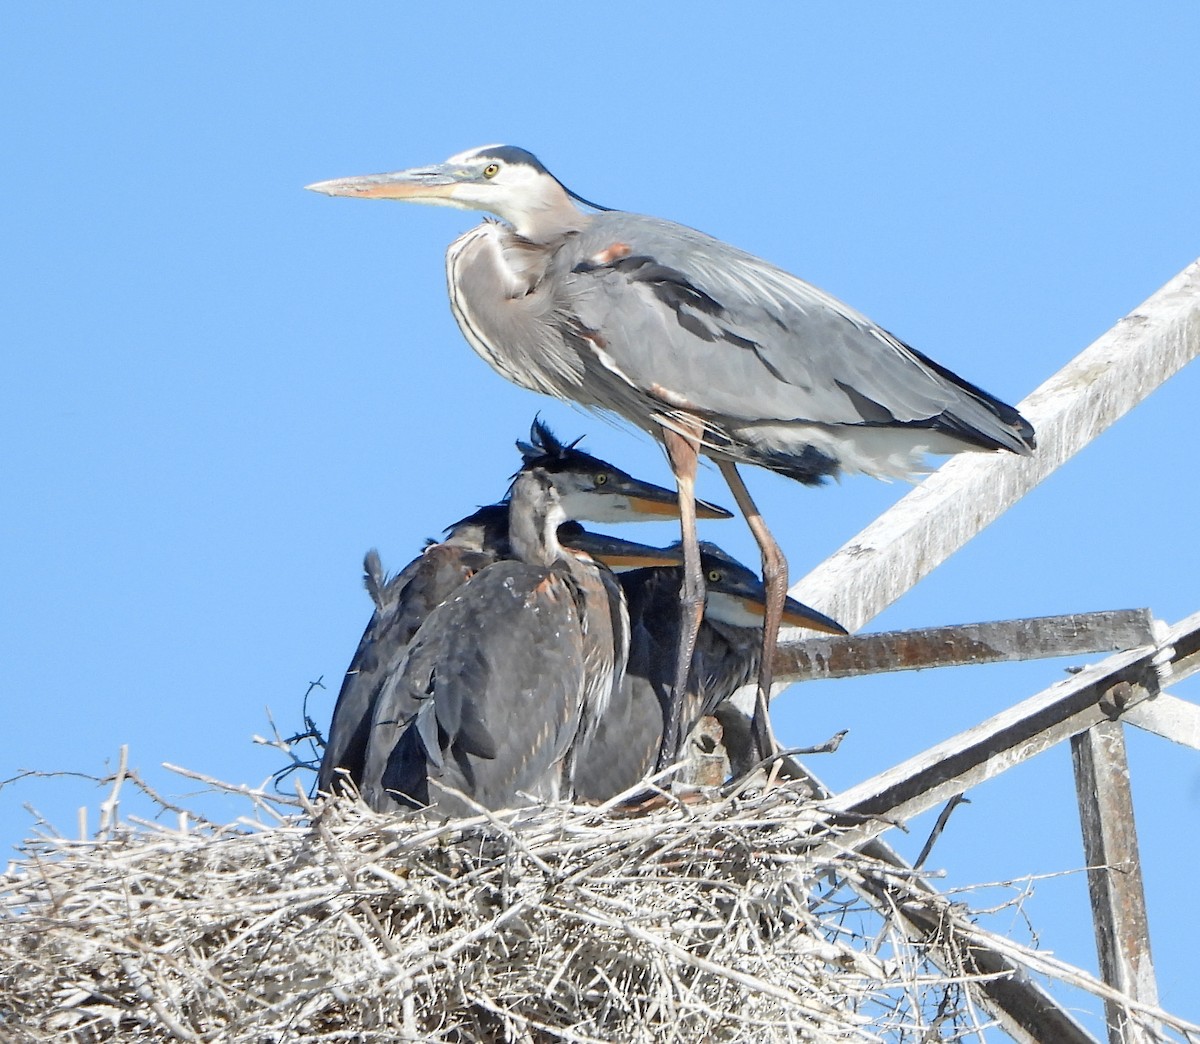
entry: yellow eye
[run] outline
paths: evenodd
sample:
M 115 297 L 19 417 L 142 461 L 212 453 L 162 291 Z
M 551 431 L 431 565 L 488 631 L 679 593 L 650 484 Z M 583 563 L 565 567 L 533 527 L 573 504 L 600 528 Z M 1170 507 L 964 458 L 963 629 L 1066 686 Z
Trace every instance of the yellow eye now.
M 606 473 L 599 473 L 594 477 L 595 485 L 600 486 L 605 485 L 610 477 Z
M 707 579 L 709 583 L 717 583 L 721 581 L 723 576 L 722 572 L 718 570 L 711 570 L 707 575 Z
M 493 162 L 486 166 L 483 171 L 483 176 L 489 179 L 494 177 L 499 172 L 500 168 L 498 163 Z

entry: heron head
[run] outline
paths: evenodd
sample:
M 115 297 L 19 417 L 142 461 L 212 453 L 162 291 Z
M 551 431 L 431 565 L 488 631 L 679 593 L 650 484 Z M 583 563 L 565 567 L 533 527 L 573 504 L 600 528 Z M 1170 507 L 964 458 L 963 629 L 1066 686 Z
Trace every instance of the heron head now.
M 701 560 L 707 589 L 706 616 L 731 626 L 745 628 L 761 628 L 764 622 L 767 594 L 764 586 L 756 574 L 714 544 L 701 542 Z M 848 633 L 837 622 L 789 596 L 784 602 L 782 622 L 783 626 L 801 627 L 826 633 L 842 635 Z
M 576 520 L 606 523 L 653 521 L 680 517 L 679 497 L 676 491 L 636 478 L 619 468 L 580 449 L 578 439 L 566 444 L 559 440 L 540 418 L 535 418 L 528 443 L 517 441 L 523 460 L 522 470 L 538 467 L 548 472 L 552 478 L 567 517 Z M 707 519 L 725 519 L 733 517 L 728 510 L 701 500 L 696 500 L 697 517 Z
M 531 152 L 514 146 L 492 145 L 461 152 L 443 163 L 389 173 L 336 179 L 311 184 L 306 188 L 329 195 L 399 200 L 487 211 L 505 220 L 524 238 L 536 241 L 581 228 L 587 219 L 572 203 L 572 199 L 588 203 L 565 188 Z

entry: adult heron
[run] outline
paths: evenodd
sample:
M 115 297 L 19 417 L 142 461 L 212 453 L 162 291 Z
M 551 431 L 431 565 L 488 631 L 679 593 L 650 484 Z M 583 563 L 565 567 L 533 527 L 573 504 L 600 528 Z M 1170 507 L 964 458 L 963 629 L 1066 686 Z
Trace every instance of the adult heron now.
M 575 782 L 579 799 L 604 802 L 635 787 L 654 767 L 671 740 L 670 695 L 674 683 L 680 619 L 677 609 L 683 570 L 678 567 L 646 567 L 617 574 L 628 604 L 631 637 L 625 678 L 577 759 Z M 706 584 L 706 606 L 697 638 L 680 719 L 680 739 L 686 738 L 698 722 L 757 675 L 761 650 L 761 633 L 766 610 L 766 591 L 758 576 L 716 545 L 702 541 L 700 549 Z M 836 621 L 789 597 L 782 612 L 784 625 L 834 634 L 847 633 Z
M 514 558 L 495 562 L 480 571 L 426 618 L 378 697 L 368 737 L 362 791 L 365 801 L 378 811 L 430 806 L 445 814 L 470 814 L 475 803 L 493 809 L 512 806 L 526 796 L 547 801 L 571 795 L 575 747 L 594 727 L 623 676 L 628 646 L 628 619 L 620 586 L 593 559 L 560 546 L 556 530 L 565 517 L 551 478 L 543 469 L 535 468 L 519 474 L 510 497 L 508 537 Z M 451 792 L 466 794 L 465 803 Z
M 485 506 L 446 528 L 443 541 L 429 543 L 420 555 L 392 578 L 385 574 L 377 551 L 369 551 L 364 561 L 364 582 L 375 608 L 340 687 L 317 780 L 318 791 L 329 792 L 339 773 L 360 788 L 370 723 L 376 701 L 388 675 L 398 667 L 404 651 L 426 617 L 479 571 L 496 561 L 512 557 L 509 539 L 509 504 L 504 502 Z M 522 471 L 540 467 L 549 475 L 567 520 L 560 526 L 559 539 L 570 548 L 586 551 L 615 568 L 677 563 L 678 555 L 616 538 L 587 532 L 576 521 L 650 521 L 679 516 L 677 493 L 636 478 L 604 460 L 558 440 L 544 423 L 534 420 L 529 443 L 517 442 L 523 456 Z M 721 507 L 701 502 L 699 509 L 706 518 L 728 518 L 731 514 Z
M 739 462 L 755 463 L 810 485 L 843 471 L 890 478 L 919 470 L 924 454 L 996 449 L 1025 454 L 1034 448 L 1033 428 L 1015 409 L 952 373 L 845 304 L 767 262 L 690 228 L 660 219 L 599 208 L 567 189 L 527 150 L 497 144 L 467 151 L 439 164 L 392 173 L 325 181 L 308 187 L 332 195 L 395 199 L 488 211 L 504 220 L 477 225 L 452 243 L 446 257 L 452 311 L 470 345 L 501 374 L 526 388 L 617 414 L 663 440 L 682 496 L 682 528 L 686 563 L 675 701 L 681 700 L 703 605 L 703 582 L 691 501 L 699 452 L 716 460 L 760 546 L 768 597 L 754 726 L 761 750 L 773 746 L 767 714 L 773 649 L 787 589 L 787 564 L 736 470 Z

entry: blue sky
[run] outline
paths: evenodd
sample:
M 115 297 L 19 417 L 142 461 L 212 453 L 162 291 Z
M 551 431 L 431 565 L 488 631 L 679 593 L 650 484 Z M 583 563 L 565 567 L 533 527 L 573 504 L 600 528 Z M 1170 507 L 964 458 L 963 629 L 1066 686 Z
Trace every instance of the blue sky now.
M 9 5 L 0 16 L 0 258 L 2 501 L 0 672 L 7 726 L 0 781 L 26 768 L 103 774 L 123 743 L 143 776 L 172 794 L 189 788 L 157 766 L 173 761 L 233 782 L 260 783 L 280 762 L 249 739 L 267 729 L 265 708 L 292 730 L 309 681 L 326 679 L 309 707 L 323 725 L 369 610 L 358 572 L 368 546 L 397 568 L 443 526 L 502 493 L 533 413 L 639 476 L 668 481 L 662 453 L 646 439 L 504 383 L 462 341 L 444 299 L 443 248 L 476 218 L 459 212 L 322 198 L 301 189 L 314 180 L 411 166 L 497 140 L 529 147 L 570 187 L 601 204 L 678 219 L 762 255 L 848 301 L 920 349 L 1006 400 L 1019 400 L 1199 254 L 1196 4 L 972 4 L 733 6 L 729 5 L 387 7 L 365 13 L 343 6 Z M 1145 605 L 1172 622 L 1200 607 L 1194 453 L 1200 370 L 1180 374 L 871 625 L 884 629 Z M 857 781 L 1058 680 L 1065 664 L 1048 662 L 808 685 L 782 696 L 775 713 L 784 742 L 813 743 L 849 727 L 842 750 L 812 767 L 837 788 Z M 1067 750 L 1057 749 L 973 792 L 930 860 L 957 885 L 1075 869 L 1082 864 Z M 1200 855 L 1200 759 L 1162 740 L 1129 737 L 1161 993 L 1167 1007 L 1200 1022 L 1182 895 Z M 816 492 L 756 471 L 748 481 L 800 577 L 906 490 L 859 477 Z M 1094 965 L 1083 877 L 1042 881 L 1028 907 L 1044 946 L 1085 967 Z M 0 788 L 0 839 L 6 848 L 30 830 L 29 802 L 65 831 L 101 793 L 70 777 Z M 755 546 L 738 522 L 704 533 L 750 563 Z M 707 470 L 700 495 L 730 503 L 716 471 Z M 915 855 L 928 825 L 896 842 Z M 667 542 L 669 527 L 632 533 Z

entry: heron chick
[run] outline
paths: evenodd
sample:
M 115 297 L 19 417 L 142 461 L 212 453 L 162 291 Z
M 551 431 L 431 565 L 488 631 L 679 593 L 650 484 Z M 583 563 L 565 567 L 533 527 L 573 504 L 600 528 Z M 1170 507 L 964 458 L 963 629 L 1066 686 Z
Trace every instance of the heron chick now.
M 628 619 L 619 586 L 590 557 L 561 547 L 556 532 L 564 516 L 550 477 L 541 468 L 522 472 L 513 487 L 509 510 L 509 539 L 514 557 L 485 567 L 429 614 L 409 644 L 398 670 L 387 679 L 376 703 L 367 744 L 362 792 L 367 803 L 378 810 L 429 807 L 448 815 L 471 814 L 476 805 L 498 810 L 528 799 L 553 800 L 571 793 L 576 743 L 591 732 L 623 676 L 628 646 Z
M 340 777 L 361 789 L 370 724 L 378 697 L 387 678 L 399 668 L 409 643 L 427 616 L 484 567 L 513 555 L 509 539 L 509 502 L 487 505 L 447 527 L 441 542 L 432 542 L 396 576 L 386 576 L 377 551 L 369 551 L 364 562 L 364 582 L 375 606 L 339 691 L 317 780 L 317 790 L 328 793 Z M 559 540 L 570 548 L 585 551 L 611 567 L 624 568 L 679 564 L 679 553 L 583 529 L 577 521 L 651 521 L 679 515 L 678 496 L 673 491 L 636 478 L 604 460 L 577 449 L 577 442 L 562 444 L 544 423 L 535 419 L 528 443 L 517 442 L 523 456 L 522 472 L 540 467 L 547 473 L 568 520 L 559 526 Z M 725 509 L 700 502 L 705 517 L 731 517 Z M 416 704 L 395 711 L 403 716 L 416 712 Z
M 626 596 L 630 622 L 630 649 L 623 685 L 613 696 L 606 713 L 578 754 L 575 778 L 576 792 L 581 799 L 602 802 L 629 791 L 656 766 L 667 729 L 680 625 L 677 608 L 682 577 L 682 567 L 644 567 L 617 574 Z M 706 586 L 706 606 L 693 657 L 680 722 L 680 736 L 685 739 L 701 720 L 756 676 L 761 652 L 761 634 L 766 608 L 766 590 L 757 575 L 713 543 L 700 543 Z M 783 624 L 839 636 L 847 632 L 837 622 L 790 597 L 785 602 Z M 729 752 L 735 766 L 759 760 L 758 752 Z

